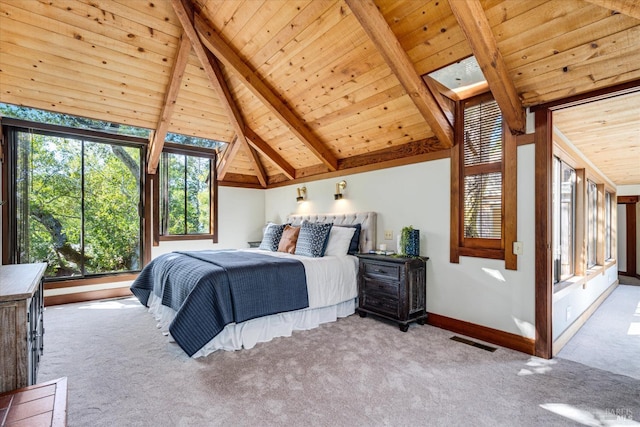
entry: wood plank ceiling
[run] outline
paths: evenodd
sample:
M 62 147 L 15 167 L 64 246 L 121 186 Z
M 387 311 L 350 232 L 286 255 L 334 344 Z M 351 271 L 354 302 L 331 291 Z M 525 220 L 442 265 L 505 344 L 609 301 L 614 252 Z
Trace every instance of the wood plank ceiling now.
M 512 131 L 524 130 L 524 108 L 640 78 L 640 16 L 634 1 L 622 0 L 325 0 L 0 0 L 0 101 L 153 129 L 151 173 L 166 131 L 230 142 L 219 168 L 219 177 L 228 185 L 267 187 L 326 175 L 412 162 L 445 152 L 452 143 L 451 113 L 433 84 L 425 85 L 419 77 L 475 54 Z M 634 135 L 606 146 L 608 152 L 629 149 L 638 139 Z M 637 122 L 640 104 L 636 102 L 624 117 Z M 640 184 L 640 174 L 618 181 L 613 173 L 613 182 Z M 580 129 L 563 132 L 570 138 L 581 138 Z M 567 130 L 578 121 L 567 116 Z

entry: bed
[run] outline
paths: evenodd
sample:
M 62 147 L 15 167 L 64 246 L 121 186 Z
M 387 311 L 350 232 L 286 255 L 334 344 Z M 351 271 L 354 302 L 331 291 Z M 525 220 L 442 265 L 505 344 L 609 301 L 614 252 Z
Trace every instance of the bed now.
M 269 341 L 276 337 L 291 336 L 293 331 L 311 329 L 354 313 L 356 309 L 358 258 L 335 250 L 333 234 L 327 240 L 326 255 L 318 257 L 265 249 L 266 230 L 261 249 L 194 251 L 173 252 L 159 256 L 146 266 L 131 287 L 132 292 L 150 311 L 158 322 L 158 328 L 193 358 L 203 357 L 218 350 L 230 351 L 253 348 L 257 343 Z M 362 212 L 347 214 L 323 214 L 289 215 L 282 224 L 291 225 L 287 229 L 310 227 L 322 228 L 322 224 L 332 224 L 333 232 L 357 228 L 360 236 L 351 243 L 350 253 L 354 251 L 354 242 L 358 252 L 367 252 L 375 248 L 376 212 Z M 303 243 L 298 241 L 300 253 Z

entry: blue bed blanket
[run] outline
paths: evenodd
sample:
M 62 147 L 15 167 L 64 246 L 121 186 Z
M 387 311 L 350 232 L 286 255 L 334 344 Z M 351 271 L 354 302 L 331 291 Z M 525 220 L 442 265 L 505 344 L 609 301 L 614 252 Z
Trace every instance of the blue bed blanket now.
M 254 252 L 236 251 L 196 251 L 191 252 L 174 252 L 162 255 L 154 259 L 145 267 L 131 286 L 132 293 L 147 307 L 151 292 L 161 300 L 162 304 L 176 310 L 176 315 L 169 328 L 171 335 L 186 353 L 191 356 L 212 339 L 229 323 L 238 323 L 255 318 L 309 307 L 304 265 L 297 260 L 270 256 Z

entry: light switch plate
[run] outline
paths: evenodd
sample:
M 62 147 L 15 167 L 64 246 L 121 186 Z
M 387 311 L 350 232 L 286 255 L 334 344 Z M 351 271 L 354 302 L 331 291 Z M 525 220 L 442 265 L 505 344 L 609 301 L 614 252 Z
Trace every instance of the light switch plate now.
M 515 241 L 517 242 L 513 242 L 513 254 L 518 255 L 522 255 L 523 253 L 523 244 L 524 243 L 520 242 Z

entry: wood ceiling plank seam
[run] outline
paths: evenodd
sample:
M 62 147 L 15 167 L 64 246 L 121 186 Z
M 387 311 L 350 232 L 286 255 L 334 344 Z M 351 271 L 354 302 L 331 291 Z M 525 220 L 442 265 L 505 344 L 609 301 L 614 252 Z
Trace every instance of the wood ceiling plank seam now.
M 523 105 L 528 106 L 532 106 L 576 95 L 626 82 L 640 79 L 640 70 L 634 70 L 627 73 L 615 75 L 601 80 L 594 84 L 593 80 L 588 76 L 575 76 L 571 79 L 572 87 L 568 88 L 564 85 L 558 84 L 543 93 L 538 93 L 534 91 L 520 93 L 523 100 Z
M 511 30 L 517 34 L 512 37 L 504 37 L 500 42 L 501 49 L 504 49 L 505 55 L 509 55 L 522 49 L 522 46 L 534 46 L 542 42 L 540 35 L 541 31 L 545 36 L 545 40 L 567 37 L 567 33 L 576 29 L 586 26 L 598 20 L 607 18 L 609 15 L 604 11 L 598 11 L 597 7 L 589 6 L 581 7 L 577 9 L 564 8 L 560 9 L 554 9 L 557 13 L 553 15 L 548 20 L 534 19 L 538 15 L 533 14 L 522 17 L 523 23 L 517 22 L 511 22 L 503 24 L 503 29 L 515 27 Z M 535 27 L 524 27 L 526 30 L 522 31 L 523 26 L 526 19 L 536 21 Z M 551 2 L 555 5 L 561 5 L 570 4 L 570 2 Z M 517 31 L 518 27 L 521 31 L 518 35 Z M 528 23 L 525 25 L 532 25 Z
M 432 23 L 430 22 L 426 24 L 426 30 L 424 25 L 398 39 L 403 49 L 409 53 L 413 59 L 414 55 L 417 59 L 423 58 L 419 54 L 424 51 L 428 54 L 432 54 L 445 49 L 450 46 L 464 39 L 464 35 L 459 30 L 458 24 L 454 16 L 449 13 L 441 19 Z
M 416 11 L 420 11 L 432 4 L 438 0 L 428 0 L 420 2 L 402 0 L 382 1 L 376 1 L 377 6 L 381 14 L 389 18 L 386 22 L 390 22 L 390 26 L 397 25 L 397 22 L 404 20 L 409 16 L 415 15 Z
M 54 99 L 46 109 L 51 110 L 54 104 L 87 108 L 88 110 L 108 111 L 114 114 L 126 115 L 126 111 L 135 113 L 138 120 L 142 120 L 147 125 L 152 118 L 158 114 L 158 110 L 133 108 L 129 105 L 124 107 L 115 105 L 105 106 L 102 98 L 88 95 L 79 97 L 75 96 L 68 96 L 68 91 L 59 90 L 49 85 L 46 90 L 37 89 L 33 87 L 33 82 L 29 80 L 20 80 L 13 76 L 5 76 L 1 79 L 5 81 L 0 86 L 0 91 L 7 94 L 12 93 L 16 94 L 20 92 L 25 98 L 24 104 L 28 98 L 44 99 L 43 96 L 48 96 L 50 101 Z M 144 126 L 142 127 L 150 128 L 154 126 Z
M 273 113 L 277 115 L 308 148 L 312 150 L 321 161 L 334 170 L 337 166 L 337 160 L 317 136 L 312 133 L 304 124 L 268 86 L 257 76 L 251 70 L 233 51 L 230 47 L 224 44 L 206 22 L 198 15 L 195 20 L 195 26 L 205 46 L 223 62 L 237 73 L 243 76 L 251 90 L 266 104 L 272 109 Z
M 252 62 L 252 66 L 256 69 L 260 69 L 261 66 L 269 61 L 302 32 L 313 24 L 324 17 L 328 10 L 332 10 L 334 2 L 329 3 L 325 2 L 311 1 L 307 6 L 303 8 L 279 31 L 266 43 L 257 51 L 250 56 Z
M 145 121 L 140 120 L 139 117 L 133 116 L 130 111 L 122 112 L 122 116 L 119 112 L 106 111 L 103 109 L 91 109 L 95 105 L 89 104 L 86 106 L 77 107 L 74 105 L 64 105 L 63 111 L 58 103 L 52 103 L 50 96 L 37 98 L 33 96 L 28 97 L 18 94 L 0 92 L 0 102 L 14 105 L 40 109 L 47 111 L 58 112 L 64 111 L 64 113 L 99 120 L 109 121 L 117 123 L 150 129 L 152 126 L 149 125 L 151 118 L 149 118 Z
M 338 39 L 342 35 L 351 33 L 335 27 L 345 22 L 345 19 L 351 14 L 349 9 L 341 7 L 336 3 L 330 8 L 326 9 L 324 13 L 305 27 L 293 38 L 287 43 L 274 52 L 274 54 L 262 63 L 255 61 L 257 65 L 256 72 L 265 76 L 271 73 L 276 73 L 279 68 L 293 61 L 294 57 L 299 56 L 303 58 L 313 57 L 316 51 L 325 49 L 327 43 L 330 45 L 332 37 Z
M 566 87 L 566 79 L 572 76 L 571 79 L 578 77 L 588 76 L 592 84 L 597 86 L 598 80 L 597 72 L 602 73 L 609 77 L 621 72 L 613 67 L 611 61 L 616 58 L 624 59 L 622 66 L 631 66 L 633 71 L 640 67 L 640 63 L 634 61 L 638 56 L 638 52 L 637 45 L 621 46 L 618 42 L 612 53 L 608 55 L 589 56 L 591 57 L 578 63 L 568 63 L 563 67 L 557 67 L 546 72 L 531 76 L 520 76 L 516 81 L 519 90 L 524 92 L 536 89 L 540 84 L 540 82 L 544 82 L 546 90 L 554 90 L 559 86 Z M 636 32 L 640 32 L 640 27 L 636 27 Z M 620 79 L 620 83 L 628 80 Z
M 427 57 L 421 60 L 417 60 L 413 62 L 416 70 L 421 76 L 432 72 L 471 56 L 473 53 L 466 39 L 456 44 Z M 460 32 L 462 34 L 461 29 Z
M 420 139 L 420 135 L 431 134 L 432 132 L 425 123 L 412 119 L 401 122 L 397 121 L 390 121 L 376 125 L 364 124 L 361 126 L 353 125 L 346 129 L 334 129 L 326 131 L 327 137 L 337 144 L 341 144 L 348 139 L 351 144 L 359 145 L 359 141 L 367 144 L 367 146 L 387 145 L 395 138 Z
M 308 101 L 304 98 L 300 99 L 300 96 L 304 96 L 304 91 L 296 96 L 292 95 L 296 108 L 303 116 L 308 121 L 317 119 L 323 115 L 317 111 L 329 108 L 332 104 L 345 105 L 357 104 L 361 100 L 366 99 L 392 87 L 400 87 L 403 93 L 406 93 L 397 78 L 391 71 L 384 61 L 380 66 L 375 67 L 353 80 L 346 81 L 341 85 L 334 86 L 332 90 L 326 91 L 319 98 Z
M 196 9 L 196 13 L 200 12 L 206 15 L 215 17 L 215 27 L 226 43 L 230 43 L 242 29 L 247 22 L 252 20 L 253 16 L 257 11 L 257 7 L 259 0 L 237 0 L 229 2 L 225 2 L 218 6 L 217 9 L 212 9 L 209 3 L 206 5 L 204 10 L 200 11 Z M 227 15 L 224 10 L 224 5 L 230 5 Z
M 73 78 L 73 75 L 66 78 L 64 74 L 54 73 L 46 73 L 25 65 L 19 66 L 17 59 L 22 59 L 8 55 L 2 55 L 9 60 L 2 67 L 3 80 L 6 79 L 1 85 L 7 85 L 10 78 L 16 79 L 15 81 L 25 82 L 23 88 L 27 89 L 38 84 L 59 88 L 60 92 L 68 94 L 70 85 L 75 86 L 75 89 L 81 94 L 85 93 L 92 96 L 102 96 L 109 99 L 121 99 L 125 98 L 141 111 L 145 111 L 150 112 L 158 110 L 159 105 L 153 105 L 148 96 L 142 96 L 125 92 L 123 89 L 106 85 L 100 88 L 99 94 L 95 92 L 96 88 L 89 83 Z M 55 88 L 49 88 L 50 91 Z M 16 61 L 11 60 L 16 58 Z
M 397 84 L 387 88 L 381 88 L 373 94 L 361 100 L 345 100 L 343 97 L 329 105 L 327 111 L 322 111 L 320 108 L 311 112 L 304 117 L 312 128 L 320 128 L 341 120 L 352 116 L 362 111 L 366 111 L 384 104 L 395 98 L 406 95 L 406 93 L 400 85 Z M 334 105 L 339 101 L 345 101 L 339 105 Z
M 639 44 L 633 43 L 637 49 L 640 44 L 640 25 L 630 28 L 621 32 L 615 33 L 600 39 L 581 44 L 575 47 L 543 59 L 527 64 L 527 65 L 513 70 L 516 76 L 515 82 L 524 84 L 531 79 L 526 78 L 533 74 L 537 77 L 543 76 L 547 73 L 557 70 L 562 70 L 564 66 L 571 68 L 589 61 L 594 58 L 607 56 L 618 53 L 621 48 L 620 40 L 634 40 Z
M 508 55 L 504 55 L 505 61 L 507 61 L 515 72 L 528 64 L 586 43 L 596 42 L 614 32 L 614 34 L 628 29 L 638 24 L 632 19 L 619 15 L 611 15 L 604 19 L 598 20 L 588 25 L 582 26 L 567 32 L 562 37 L 558 37 L 548 40 L 544 40 L 531 47 L 525 47 L 520 50 Z
M 184 98 L 181 95 L 176 103 L 176 108 L 174 113 L 177 117 L 181 116 L 190 118 L 216 122 L 221 121 L 228 123 L 228 117 L 225 110 L 216 107 L 216 111 L 212 111 L 210 105 L 201 103 L 190 103 Z
M 394 15 L 383 13 L 390 27 L 405 50 L 413 46 L 410 41 L 418 39 L 424 40 L 426 37 L 418 35 L 430 32 L 440 33 L 442 28 L 448 28 L 449 26 L 446 22 L 447 18 L 450 17 L 450 11 L 445 1 L 430 1 L 424 3 L 416 2 L 420 7 L 414 10 L 409 14 L 399 19 Z
M 342 129 L 346 131 L 363 128 L 362 127 L 367 125 L 369 129 L 385 125 L 391 122 L 396 123 L 401 127 L 403 122 L 411 120 L 415 122 L 419 121 L 420 113 L 416 111 L 415 107 L 408 96 L 396 98 L 383 104 L 361 111 L 360 114 L 356 114 L 333 123 L 322 127 L 323 133 L 332 131 L 338 129 Z M 371 126 L 371 123 L 366 123 L 365 117 L 376 121 L 375 126 Z
M 585 0 L 591 3 L 602 7 L 607 9 L 613 11 L 635 18 L 636 20 L 640 20 L 640 4 L 633 0 Z
M 93 67 L 101 73 L 112 76 L 116 75 L 123 76 L 122 70 L 124 69 L 143 74 L 147 77 L 138 79 L 139 86 L 146 87 L 156 85 L 155 81 L 168 78 L 169 66 L 163 67 L 151 67 L 147 61 L 132 61 L 130 57 L 123 55 L 112 56 L 113 52 L 100 47 L 95 47 L 87 53 L 84 44 L 65 45 L 69 38 L 50 33 L 42 33 L 35 30 L 30 31 L 31 27 L 24 24 L 18 32 L 3 30 L 1 42 L 7 50 L 19 52 L 25 59 L 44 57 L 51 59 L 58 58 L 69 64 L 75 64 L 74 68 L 85 65 Z M 63 49 L 56 49 L 53 53 L 50 44 L 54 44 L 66 47 Z M 38 52 L 37 55 L 27 57 L 28 51 Z M 11 49 L 13 45 L 27 51 Z M 111 67 L 116 69 L 119 71 L 111 71 Z
M 454 1 L 450 3 L 451 8 L 468 40 L 496 101 L 501 109 L 503 119 L 513 133 L 524 133 L 526 122 L 525 112 L 515 86 L 500 52 L 491 27 L 482 6 L 478 0 L 468 0 L 463 2 Z
M 113 13 L 118 16 L 125 16 L 130 20 L 137 22 L 143 25 L 148 24 L 150 18 L 156 23 L 152 26 L 171 34 L 175 34 L 178 38 L 182 32 L 182 28 L 173 11 L 169 2 L 165 0 L 159 1 L 105 0 L 99 0 L 101 5 L 108 4 L 108 13 Z M 97 0 L 80 0 L 89 3 L 95 2 Z
M 276 88 L 289 96 L 295 96 L 294 93 L 299 94 L 304 93 L 299 87 L 311 86 L 338 87 L 341 82 L 335 79 L 342 77 L 343 81 L 355 81 L 360 75 L 385 63 L 381 55 L 371 55 L 366 51 L 370 49 L 369 41 L 364 37 L 361 42 L 355 45 L 346 40 L 344 45 L 337 43 L 332 43 L 332 50 L 320 55 L 315 55 L 313 60 L 307 62 L 302 58 L 298 61 L 293 61 L 284 67 L 280 67 L 277 74 L 270 73 L 267 78 L 275 83 Z
M 67 38 L 66 42 L 76 42 L 86 43 L 92 46 L 100 46 L 106 49 L 126 55 L 134 59 L 141 60 L 139 59 L 147 60 L 153 63 L 161 63 L 167 58 L 167 54 L 171 53 L 171 49 L 165 49 L 164 54 L 146 50 L 142 47 L 138 47 L 130 43 L 126 43 L 92 31 L 36 14 L 8 5 L 5 3 L 0 3 L 0 14 L 10 14 L 11 18 L 19 22 L 33 26 L 49 32 L 63 33 Z M 69 43 L 65 43 L 61 45 L 66 45 Z
M 244 47 L 251 38 L 254 31 L 265 23 L 265 18 L 269 19 L 279 10 L 286 6 L 291 7 L 284 2 L 263 1 L 258 5 L 256 0 L 251 0 L 243 4 L 233 21 L 233 27 L 228 26 L 223 29 L 215 27 L 225 34 L 229 44 L 235 46 Z M 239 48 L 237 53 L 244 58 L 248 58 Z
M 86 20 L 90 20 L 95 23 L 99 24 L 99 28 L 108 28 L 130 34 L 143 34 L 158 43 L 175 48 L 177 48 L 177 41 L 180 36 L 179 32 L 166 33 L 158 29 L 131 20 L 125 15 L 117 15 L 100 8 L 95 2 L 85 3 L 78 0 L 37 0 L 47 5 L 75 15 Z M 29 8 L 30 11 L 37 12 L 34 8 Z
M 414 103 L 445 148 L 453 145 L 453 130 L 449 123 L 418 74 L 406 53 L 401 47 L 382 15 L 381 16 L 372 0 L 347 0 L 347 3 L 356 16 L 366 32 L 373 42 L 378 51 L 382 53 L 387 63 L 397 76 Z
M 156 172 L 166 137 L 170 124 L 170 120 L 173 113 L 180 88 L 182 79 L 191 49 L 191 42 L 187 36 L 183 34 L 178 48 L 172 68 L 169 81 L 164 92 L 164 98 L 158 120 L 151 137 L 147 157 L 147 170 L 149 174 L 155 174 Z
M 75 106 L 79 103 L 91 104 L 99 105 L 103 108 L 105 108 L 105 102 L 106 98 L 99 94 L 91 93 L 81 93 L 81 96 L 69 93 L 68 87 L 59 86 L 53 84 L 49 84 L 38 87 L 34 87 L 33 82 L 29 79 L 23 79 L 19 80 L 19 76 L 13 75 L 13 79 L 17 82 L 22 81 L 22 84 L 14 87 L 21 90 L 25 93 L 44 93 L 64 99 L 68 100 L 73 100 Z M 106 107 L 121 110 L 127 109 L 141 115 L 146 117 L 157 116 L 157 112 L 159 111 L 159 107 L 155 107 L 144 104 L 137 104 L 138 108 L 131 109 L 131 105 L 125 103 L 120 105 L 116 104 L 111 104 Z
M 254 58 L 257 52 L 261 49 L 291 21 L 291 14 L 288 10 L 293 10 L 300 11 L 309 5 L 310 0 L 297 1 L 277 2 L 271 1 L 265 2 L 267 12 L 258 11 L 262 18 L 258 23 L 251 22 L 251 28 L 243 30 L 232 42 L 235 46 L 239 47 L 239 52 L 243 58 Z M 277 9 L 274 5 L 280 6 Z
M 317 102 L 318 106 L 312 106 L 313 110 L 306 109 L 305 100 L 299 97 L 305 95 L 305 91 L 300 91 L 291 95 L 292 102 L 297 111 L 306 119 L 308 114 L 315 109 L 322 107 L 321 103 L 327 104 L 336 100 L 353 98 L 358 94 L 362 94 L 362 96 L 367 96 L 371 93 L 365 91 L 378 90 L 377 84 L 381 87 L 388 87 L 389 84 L 399 85 L 400 83 L 390 70 L 384 61 L 378 66 L 361 75 L 356 79 L 350 80 L 341 86 L 337 85 L 330 91 L 324 94 L 321 102 Z M 246 91 L 237 94 L 237 99 L 243 99 L 247 97 Z

